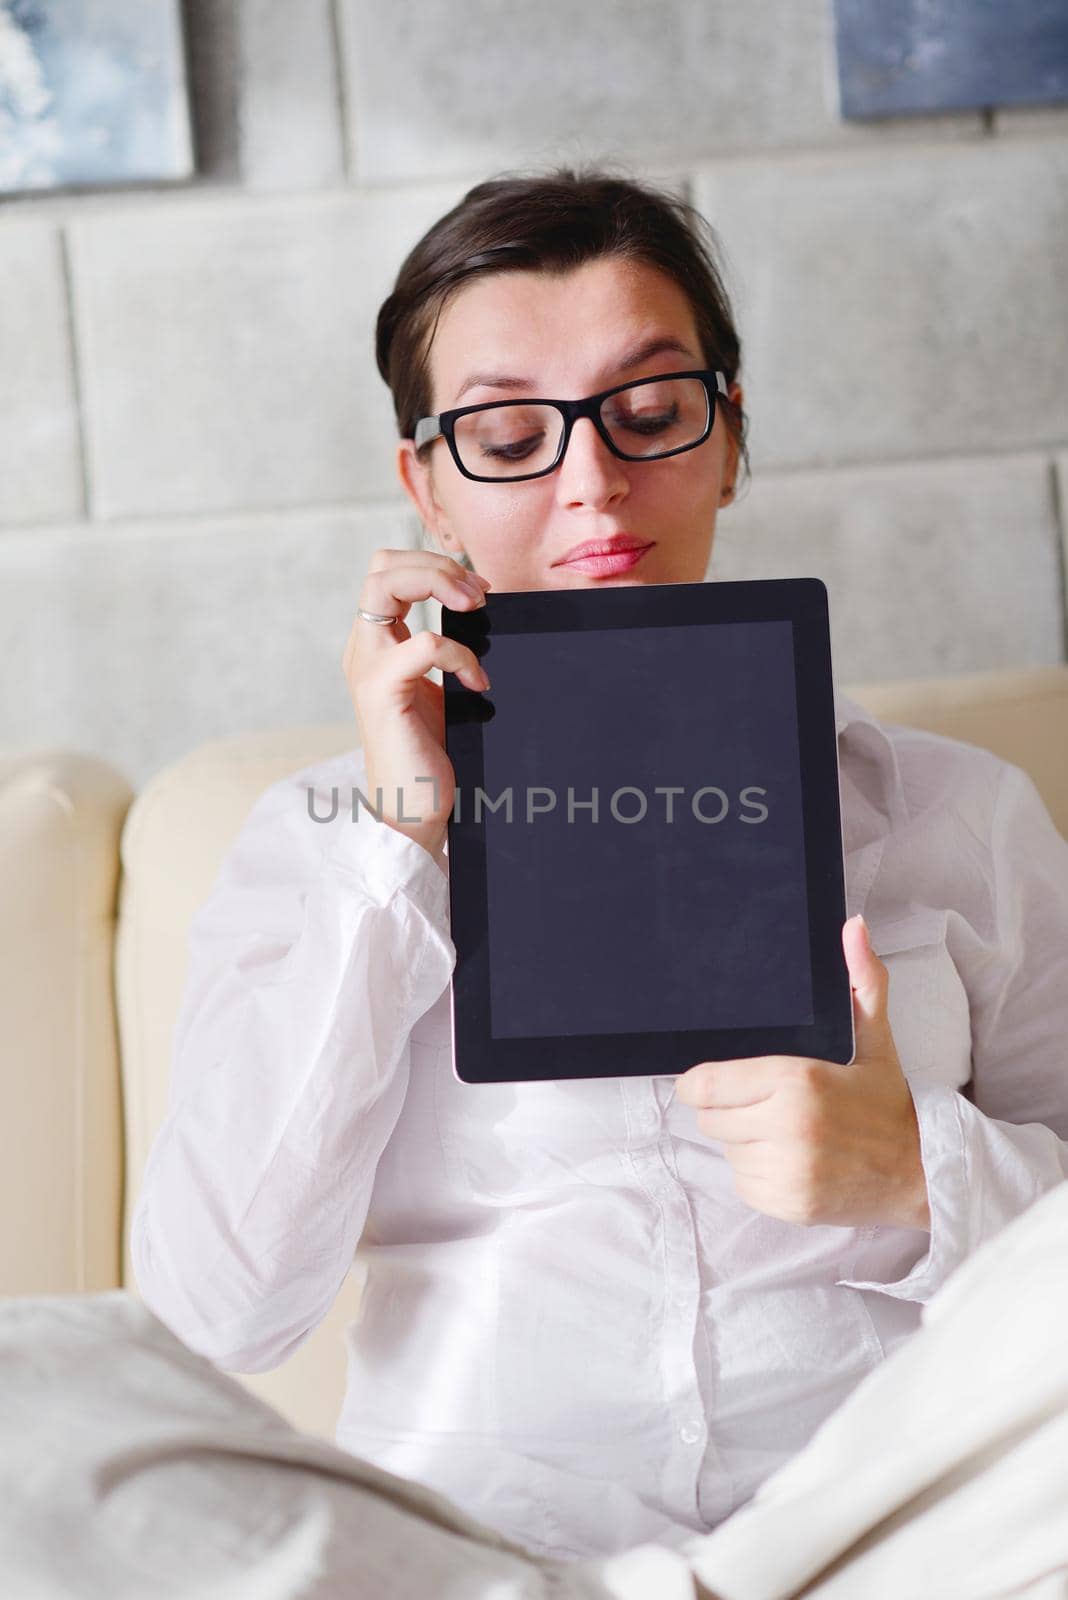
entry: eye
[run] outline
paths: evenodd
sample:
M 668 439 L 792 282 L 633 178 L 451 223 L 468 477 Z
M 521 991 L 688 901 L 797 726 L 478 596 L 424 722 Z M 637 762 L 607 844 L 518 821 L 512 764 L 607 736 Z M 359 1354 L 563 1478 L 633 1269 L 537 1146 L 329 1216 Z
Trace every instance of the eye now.
M 676 403 L 665 409 L 655 410 L 643 410 L 627 408 L 616 409 L 608 419 L 609 425 L 622 427 L 641 436 L 653 436 L 675 425 L 679 419 L 679 408 Z
M 546 452 L 550 438 L 559 425 L 559 415 L 551 408 L 534 404 L 495 406 L 476 411 L 458 419 L 455 436 L 458 447 L 479 462 L 521 463 Z
M 524 460 L 540 448 L 544 438 L 543 432 L 504 444 L 490 445 L 483 443 L 481 447 L 482 455 L 487 458 L 514 461 Z

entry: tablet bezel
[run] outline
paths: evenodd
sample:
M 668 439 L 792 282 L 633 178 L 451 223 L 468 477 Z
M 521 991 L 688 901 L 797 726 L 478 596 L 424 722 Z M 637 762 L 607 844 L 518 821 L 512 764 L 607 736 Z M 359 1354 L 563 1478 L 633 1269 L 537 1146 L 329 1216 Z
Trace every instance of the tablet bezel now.
M 468 612 L 442 606 L 442 635 L 466 644 L 481 660 L 495 634 L 786 621 L 792 623 L 814 1022 L 783 1027 L 713 1029 L 496 1039 L 491 1036 L 487 875 L 484 828 L 463 804 L 448 822 L 450 927 L 457 954 L 451 987 L 454 1076 L 468 1084 L 565 1080 L 575 1078 L 676 1075 L 700 1061 L 783 1054 L 850 1064 L 855 1052 L 852 992 L 840 936 L 846 905 L 837 740 L 826 585 L 818 577 L 628 586 L 619 588 L 488 592 L 485 605 Z M 445 746 L 462 796 L 485 786 L 481 727 L 492 713 L 492 668 L 488 659 L 489 691 L 469 691 L 452 672 L 444 675 Z

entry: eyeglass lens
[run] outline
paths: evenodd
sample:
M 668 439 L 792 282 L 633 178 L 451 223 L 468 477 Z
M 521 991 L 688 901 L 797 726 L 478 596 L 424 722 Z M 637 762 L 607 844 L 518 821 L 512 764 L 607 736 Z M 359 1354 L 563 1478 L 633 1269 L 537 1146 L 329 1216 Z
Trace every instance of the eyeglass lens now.
M 707 429 L 709 400 L 704 384 L 698 378 L 666 378 L 663 382 L 639 384 L 609 396 L 601 404 L 601 419 L 617 448 L 630 457 L 648 460 L 697 442 Z M 480 476 L 502 478 L 531 474 L 548 468 L 556 457 L 565 420 L 553 406 L 535 403 L 501 405 L 457 417 L 453 435 L 464 468 Z

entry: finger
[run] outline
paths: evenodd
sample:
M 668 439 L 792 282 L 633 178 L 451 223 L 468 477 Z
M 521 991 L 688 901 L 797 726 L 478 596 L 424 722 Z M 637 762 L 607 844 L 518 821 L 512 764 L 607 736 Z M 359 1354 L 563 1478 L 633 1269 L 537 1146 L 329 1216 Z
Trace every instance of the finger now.
M 462 566 L 448 557 L 443 557 L 440 562 L 431 563 L 445 578 L 471 587 L 476 595 L 484 595 L 492 586 L 489 581 L 473 571 Z M 406 568 L 427 571 L 427 562 L 422 553 L 413 551 L 407 553 L 408 559 L 398 558 L 387 565 L 378 567 L 370 566 L 367 572 L 394 572 Z
M 430 582 L 429 593 L 418 598 L 436 599 L 453 610 L 474 610 L 484 604 L 489 582 L 460 567 L 449 558 L 444 558 L 446 565 L 440 569 L 437 582 L 429 577 L 425 563 L 418 559 L 407 562 L 399 561 L 382 570 L 389 580 L 389 589 L 394 590 L 408 585 L 411 579 L 407 576 L 400 585 L 392 582 L 401 573 L 419 573 Z M 407 613 L 401 611 L 399 603 L 395 603 L 392 609 L 383 614 L 398 616 L 398 623 L 389 628 L 381 624 L 369 624 L 396 638 L 408 638 L 408 631 L 398 626 Z M 357 617 L 357 621 L 367 622 Z
M 350 683 L 362 682 L 369 664 L 381 659 L 412 638 L 404 620 L 414 602 L 435 595 L 455 609 L 473 609 L 485 603 L 484 592 L 479 586 L 463 586 L 439 568 L 428 569 L 425 562 L 409 566 L 394 565 L 366 576 L 358 604 L 363 609 L 377 614 L 396 616 L 397 622 L 391 625 L 378 624 L 356 615 L 342 657 L 343 672 Z M 462 646 L 471 668 L 477 666 L 477 656 Z M 486 687 L 480 675 L 477 687 Z M 455 661 L 449 670 L 459 670 Z
M 847 920 L 843 925 L 842 935 L 843 947 L 855 1001 L 855 1017 L 860 1028 L 880 1026 L 885 1022 L 889 982 L 888 970 L 873 950 L 868 929 L 863 916 L 857 915 Z
M 723 1108 L 756 1104 L 770 1097 L 786 1076 L 797 1072 L 798 1058 L 778 1056 L 765 1056 L 699 1063 L 677 1078 L 675 1094 L 678 1099 L 695 1106 Z
M 733 1146 L 768 1141 L 775 1131 L 770 1100 L 752 1105 L 722 1109 L 699 1108 L 695 1112 L 698 1130 L 704 1137 Z
M 427 630 L 394 645 L 388 654 L 363 673 L 360 682 L 362 695 L 366 696 L 369 690 L 374 695 L 406 703 L 410 699 L 413 686 L 433 668 L 454 673 L 470 688 L 483 691 L 488 685 L 488 678 L 473 651 L 458 641 Z
M 398 564 L 366 575 L 358 604 L 363 609 L 377 614 L 394 615 L 403 620 L 412 604 L 432 597 L 454 609 L 470 610 L 485 604 L 485 590 L 477 582 L 462 575 L 453 562 L 453 571 L 420 563 Z M 357 617 L 363 628 L 385 635 L 388 631 L 381 626 Z
M 467 568 L 454 558 L 436 551 L 406 547 L 401 549 L 381 548 L 375 551 L 368 566 L 368 572 L 384 571 L 397 566 L 423 565 L 434 566 L 454 577 L 476 581 L 484 590 L 492 587 L 490 581 L 472 569 Z

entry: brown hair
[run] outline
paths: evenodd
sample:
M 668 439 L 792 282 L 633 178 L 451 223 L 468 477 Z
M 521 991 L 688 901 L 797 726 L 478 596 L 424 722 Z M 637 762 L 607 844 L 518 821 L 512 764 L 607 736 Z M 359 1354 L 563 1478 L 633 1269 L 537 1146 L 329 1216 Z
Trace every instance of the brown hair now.
M 685 293 L 693 309 L 707 366 L 723 371 L 729 385 L 736 379 L 740 361 L 740 342 L 717 261 L 719 247 L 714 231 L 698 210 L 680 198 L 632 178 L 618 177 L 598 167 L 558 167 L 541 176 L 505 175 L 477 184 L 424 234 L 403 261 L 392 291 L 380 307 L 376 328 L 376 358 L 379 372 L 391 390 L 400 438 L 412 438 L 417 420 L 431 411 L 430 351 L 438 319 L 451 296 L 468 278 L 517 268 L 564 273 L 600 256 L 615 255 L 644 262 L 668 274 Z M 747 418 L 743 409 L 722 395 L 721 409 L 748 472 Z

